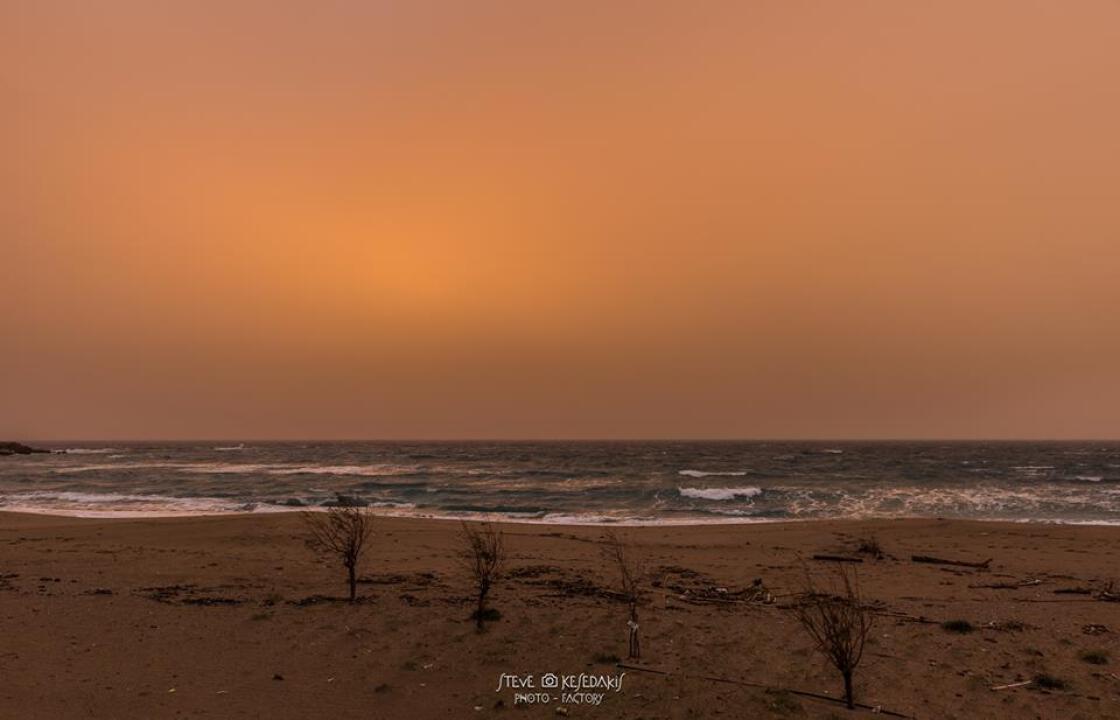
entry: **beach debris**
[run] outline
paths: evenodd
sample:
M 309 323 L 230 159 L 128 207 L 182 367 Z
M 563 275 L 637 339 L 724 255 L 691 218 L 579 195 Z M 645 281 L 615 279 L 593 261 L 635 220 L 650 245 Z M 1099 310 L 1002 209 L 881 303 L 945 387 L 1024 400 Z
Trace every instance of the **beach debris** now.
M 584 576 L 575 576 L 563 573 L 561 577 L 546 578 L 520 581 L 526 584 L 546 588 L 555 591 L 544 597 L 598 597 L 610 600 L 618 600 L 622 597 L 615 591 L 600 587 Z
M 769 604 L 774 603 L 774 596 L 765 586 L 761 578 L 756 578 L 752 581 L 752 585 L 741 593 L 741 598 L 748 602 L 759 602 Z
M 1093 636 L 1097 636 L 1110 633 L 1109 629 L 1106 625 L 1100 624 L 1087 624 L 1082 626 L 1082 632 L 1087 635 Z
M 1033 629 L 1033 626 L 1018 620 L 1008 620 L 1006 621 L 991 621 L 982 626 L 983 628 L 1002 632 L 1018 632 Z
M 552 565 L 534 565 L 513 569 L 507 572 L 505 576 L 527 585 L 549 589 L 553 591 L 543 597 L 595 597 L 614 601 L 623 599 L 618 592 L 597 585 L 584 574 L 577 574 Z
M 316 594 L 309 596 L 287 601 L 288 604 L 299 607 L 305 607 L 323 604 L 338 603 L 350 603 L 349 599 L 344 597 L 338 597 Z M 364 602 L 367 598 L 360 597 L 353 602 L 358 603 Z
M 990 690 L 995 691 L 999 691 L 1021 687 L 1027 686 L 1032 684 L 1034 680 L 1023 681 L 1000 685 L 991 687 Z
M 717 584 L 714 579 L 695 571 L 678 566 L 661 566 L 661 577 L 653 580 L 650 585 L 673 592 L 676 600 L 695 605 L 711 604 L 724 605 L 751 603 L 772 604 L 776 596 L 766 587 L 761 578 L 755 578 L 746 589 L 733 589 L 727 586 Z
M 982 562 L 975 562 L 958 560 L 946 559 L 933 556 L 919 555 L 912 555 L 911 562 L 944 565 L 966 567 L 978 569 L 988 569 L 993 559 L 990 558 Z
M 566 717 L 570 714 L 568 710 L 565 706 L 558 706 L 555 710 L 555 714 L 559 716 Z
M 986 584 L 981 584 L 967 585 L 971 589 L 1016 589 L 1036 586 L 1042 584 L 1042 580 L 1033 578 L 1029 578 L 1024 580 L 1016 582 L 1001 582 Z
M 972 632 L 976 629 L 969 620 L 958 619 L 954 620 L 949 620 L 941 623 L 941 627 L 946 631 L 959 634 L 967 634 Z
M 854 563 L 862 563 L 864 559 L 856 557 L 825 554 L 814 554 L 810 559 L 821 561 L 843 562 Z
M 1054 594 L 1090 595 L 1093 591 L 1089 588 L 1081 587 L 1072 587 L 1068 588 L 1060 588 L 1053 591 Z
M 511 569 L 507 572 L 507 576 L 512 579 L 535 579 L 544 576 L 563 572 L 561 568 L 554 565 L 538 564 L 534 565 L 523 566 Z
M 408 574 L 396 573 L 392 573 L 381 575 L 363 575 L 358 578 L 358 583 L 363 584 L 378 584 L 382 585 L 397 584 L 413 584 L 424 587 L 438 583 L 438 579 L 436 574 L 432 572 L 417 572 Z
M 278 673 L 274 673 L 273 677 L 272 675 L 272 680 L 277 681 L 282 681 L 284 680 L 284 676 L 282 674 Z
M 210 606 L 233 605 L 239 605 L 246 601 L 242 599 L 226 597 L 208 596 L 192 597 L 184 598 L 181 602 L 185 605 Z
M 880 616 L 893 618 L 905 622 L 909 622 L 921 624 L 940 624 L 940 622 L 923 616 L 915 615 L 898 611 L 894 611 L 883 609 L 876 610 L 876 614 Z
M 1096 595 L 1096 599 L 1100 601 L 1111 602 L 1120 602 L 1120 591 L 1114 590 L 1114 582 L 1110 582 Z
M 184 605 L 207 606 L 235 606 L 247 602 L 244 598 L 199 594 L 221 589 L 219 588 L 201 588 L 194 584 L 177 584 L 177 585 L 146 587 L 134 591 L 160 603 L 169 604 L 179 603 Z

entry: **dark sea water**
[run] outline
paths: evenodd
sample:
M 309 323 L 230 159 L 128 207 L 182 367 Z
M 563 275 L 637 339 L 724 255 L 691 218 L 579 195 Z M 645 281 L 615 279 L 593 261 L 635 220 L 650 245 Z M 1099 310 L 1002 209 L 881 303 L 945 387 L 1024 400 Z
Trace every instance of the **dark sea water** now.
M 541 522 L 706 523 L 826 518 L 937 517 L 1111 524 L 1120 522 L 1120 443 L 888 442 L 459 442 L 249 443 L 155 443 L 58 445 L 50 455 L 0 457 L 0 509 L 93 516 L 268 512 L 341 502 L 366 503 L 386 514 L 447 517 L 495 516 Z

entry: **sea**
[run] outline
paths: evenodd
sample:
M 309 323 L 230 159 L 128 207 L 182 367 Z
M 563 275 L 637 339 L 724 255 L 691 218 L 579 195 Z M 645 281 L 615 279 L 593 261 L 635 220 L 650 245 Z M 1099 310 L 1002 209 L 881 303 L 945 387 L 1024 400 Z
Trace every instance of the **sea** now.
M 502 519 L 527 522 L 577 524 L 675 524 L 734 523 L 846 518 L 945 518 L 1085 524 L 1120 524 L 1120 442 L 765 442 L 759 441 L 467 442 L 244 442 L 68 443 L 49 445 L 50 454 L 0 457 L 0 510 L 92 517 L 129 517 L 286 512 L 339 505 L 364 505 L 381 514 L 424 517 Z

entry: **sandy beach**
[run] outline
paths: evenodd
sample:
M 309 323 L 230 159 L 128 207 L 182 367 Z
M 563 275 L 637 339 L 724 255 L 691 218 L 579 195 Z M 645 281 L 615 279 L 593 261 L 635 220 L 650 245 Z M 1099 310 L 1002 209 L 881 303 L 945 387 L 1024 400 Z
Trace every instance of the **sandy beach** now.
M 602 553 L 603 528 L 520 524 L 503 525 L 510 558 L 491 600 L 503 616 L 480 635 L 472 626 L 470 581 L 455 561 L 459 526 L 449 521 L 380 517 L 359 587 L 359 603 L 346 604 L 343 570 L 307 549 L 299 514 L 129 520 L 98 520 L 0 513 L 0 718 L 161 718 L 165 717 L 392 718 L 576 717 L 631 718 L 779 717 L 829 718 L 855 716 L 835 703 L 761 686 L 840 696 L 840 680 L 815 651 L 790 609 L 806 569 L 823 578 L 835 563 L 811 559 L 814 554 L 854 555 L 860 539 L 876 537 L 886 557 L 855 563 L 866 599 L 883 604 L 855 682 L 858 701 L 917 718 L 1120 718 L 1120 605 L 1092 595 L 1119 577 L 1120 528 L 920 520 L 629 528 L 619 531 L 650 568 L 649 595 L 640 612 L 643 658 L 627 663 L 625 609 L 611 594 L 618 580 Z M 622 690 L 605 692 L 598 705 L 584 702 L 519 703 L 502 674 L 619 676 Z M 912 555 L 931 555 L 970 562 L 992 559 L 988 569 L 914 563 Z M 996 691 L 992 687 L 1024 682 L 1042 673 L 1061 681 L 1066 689 L 1022 685 Z M 757 578 L 775 598 L 769 603 L 752 600 L 748 590 Z M 966 619 L 975 630 L 956 634 L 939 623 Z M 657 672 L 618 668 L 619 661 Z

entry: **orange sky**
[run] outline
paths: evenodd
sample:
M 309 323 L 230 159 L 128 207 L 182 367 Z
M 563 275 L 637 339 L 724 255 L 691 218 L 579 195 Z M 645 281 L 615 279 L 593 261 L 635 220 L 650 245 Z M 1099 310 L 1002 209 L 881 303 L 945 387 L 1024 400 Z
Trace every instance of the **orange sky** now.
M 1120 5 L 1112 0 L 1056 1 L 637 2 L 269 1 L 9 0 L 0 3 L 0 339 L 0 439 L 608 437 L 1120 437 Z

